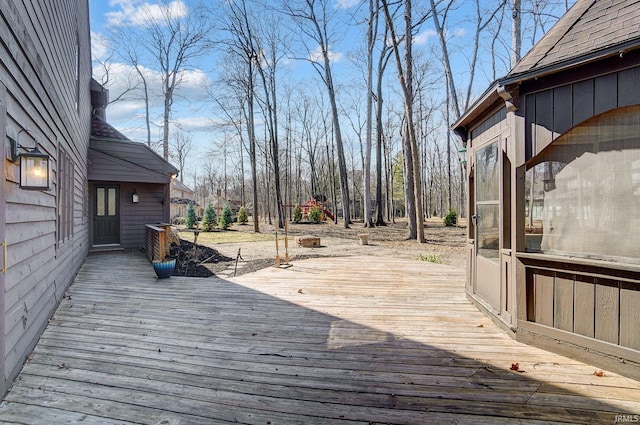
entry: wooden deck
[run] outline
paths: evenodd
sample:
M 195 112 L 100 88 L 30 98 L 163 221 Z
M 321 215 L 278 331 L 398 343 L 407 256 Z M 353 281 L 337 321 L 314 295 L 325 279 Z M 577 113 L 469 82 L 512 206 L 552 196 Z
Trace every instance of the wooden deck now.
M 605 371 L 602 377 L 592 375 L 598 368 L 515 342 L 491 323 L 465 297 L 461 269 L 411 260 L 378 257 L 322 258 L 297 262 L 289 269 L 271 268 L 229 280 L 176 278 L 157 281 L 148 260 L 128 254 L 103 254 L 89 257 L 0 409 L 0 423 L 56 424 L 80 422 L 84 424 L 206 424 L 229 423 L 274 424 L 412 424 L 615 423 L 617 414 L 640 414 L 640 383 Z M 519 363 L 519 372 L 509 370 L 513 363 Z

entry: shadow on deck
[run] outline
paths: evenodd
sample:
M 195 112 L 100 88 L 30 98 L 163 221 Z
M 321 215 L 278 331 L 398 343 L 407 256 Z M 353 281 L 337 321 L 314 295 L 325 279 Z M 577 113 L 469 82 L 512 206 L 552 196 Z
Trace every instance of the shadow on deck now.
M 452 267 L 399 259 L 354 257 L 304 260 L 285 270 L 273 268 L 229 280 L 186 278 L 156 279 L 147 259 L 124 254 L 90 255 L 0 409 L 0 423 L 173 424 L 249 423 L 254 424 L 409 424 L 616 423 L 622 414 L 640 414 L 640 383 L 605 371 L 602 377 L 592 375 L 598 368 L 516 342 L 498 329 L 465 298 L 462 271 Z M 519 364 L 519 372 L 509 370 L 514 362 Z

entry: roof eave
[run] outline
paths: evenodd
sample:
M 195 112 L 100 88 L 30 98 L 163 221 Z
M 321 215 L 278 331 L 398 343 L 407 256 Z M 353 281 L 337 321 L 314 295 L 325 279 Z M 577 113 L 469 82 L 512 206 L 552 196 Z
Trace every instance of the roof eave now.
M 451 126 L 454 132 L 462 137 L 461 131 L 466 128 L 467 124 L 483 114 L 490 106 L 500 100 L 499 91 L 498 93 L 499 85 L 495 80 L 488 88 Z M 465 141 L 463 136 L 463 142 Z
M 510 74 L 503 78 L 499 79 L 497 83 L 501 86 L 505 86 L 513 84 L 518 84 L 528 80 L 540 78 L 552 74 L 580 66 L 582 66 L 612 57 L 617 56 L 623 57 L 626 53 L 640 48 L 640 37 L 615 45 L 606 48 L 573 58 L 546 66 L 514 74 Z

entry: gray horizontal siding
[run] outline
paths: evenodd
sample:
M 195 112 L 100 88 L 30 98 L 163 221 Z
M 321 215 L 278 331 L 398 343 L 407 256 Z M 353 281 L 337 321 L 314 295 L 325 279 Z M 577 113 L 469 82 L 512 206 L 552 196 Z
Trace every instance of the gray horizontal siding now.
M 113 140 L 104 140 L 93 138 L 91 141 L 91 148 L 117 158 L 166 176 L 177 171 L 177 170 L 151 149 L 142 143 L 129 141 Z
M 88 176 L 89 180 L 94 181 L 123 182 L 158 183 L 164 184 L 171 182 L 168 173 L 164 174 L 139 166 L 135 163 L 130 162 L 93 149 L 89 149 L 89 160 L 91 164 Z
M 1 195 L 5 206 L 0 213 L 0 225 L 5 226 L 8 268 L 0 308 L 4 323 L 0 356 L 3 371 L 0 382 L 0 394 L 4 394 L 19 370 L 86 255 L 88 244 L 85 185 L 90 124 L 90 105 L 89 84 L 91 73 L 87 1 L 82 0 L 61 0 L 54 2 L 11 1 L 2 3 L 0 10 L 0 100 L 7 108 L 0 120 L 2 133 L 15 138 L 21 129 L 26 129 L 32 134 L 21 132 L 19 143 L 31 147 L 37 141 L 40 149 L 51 157 L 52 185 L 48 192 L 26 191 L 19 189 L 18 165 L 6 162 L 6 178 Z M 61 148 L 68 153 L 74 164 L 74 224 L 72 237 L 63 244 L 58 243 L 57 178 L 58 154 Z M 76 103 L 76 40 L 80 41 L 80 97 Z M 8 142 L 3 137 L 2 148 Z
M 121 211 L 121 244 L 126 249 L 137 249 L 144 246 L 146 241 L 145 225 L 165 222 L 168 214 L 169 205 L 163 205 L 164 190 L 168 190 L 168 186 L 159 185 L 123 184 L 121 187 L 121 195 L 120 199 Z M 131 198 L 134 188 L 139 195 L 140 203 L 133 204 Z

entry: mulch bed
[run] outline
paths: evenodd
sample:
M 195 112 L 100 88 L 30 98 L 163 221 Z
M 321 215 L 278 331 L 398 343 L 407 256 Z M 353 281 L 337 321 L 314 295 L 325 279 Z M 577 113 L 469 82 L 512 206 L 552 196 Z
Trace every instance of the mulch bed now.
M 176 258 L 176 265 L 172 275 L 175 276 L 198 277 L 211 277 L 214 273 L 210 270 L 203 264 L 212 264 L 235 261 L 234 259 L 221 254 L 216 250 L 199 244 L 196 248 L 192 242 L 181 240 L 180 246 L 172 245 L 170 255 L 172 258 Z

